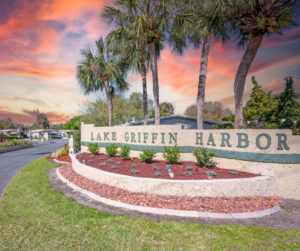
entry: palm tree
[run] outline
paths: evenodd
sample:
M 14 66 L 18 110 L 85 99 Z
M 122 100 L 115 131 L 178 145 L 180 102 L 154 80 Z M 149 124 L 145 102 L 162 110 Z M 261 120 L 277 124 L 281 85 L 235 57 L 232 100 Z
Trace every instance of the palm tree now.
M 109 120 L 108 122 L 109 126 L 113 126 L 113 108 L 112 97 L 117 91 L 121 92 L 127 90 L 129 85 L 125 80 L 125 78 L 128 68 L 126 64 L 124 63 L 124 59 L 119 57 L 108 50 L 107 47 L 102 38 L 101 38 L 96 41 L 96 54 L 94 55 L 91 48 L 87 47 L 80 51 L 83 58 L 78 67 L 77 68 L 77 79 L 80 86 L 83 90 L 86 95 L 99 90 L 105 90 L 106 95 L 108 103 Z
M 130 33 L 122 27 L 118 29 L 111 32 L 107 37 L 107 42 L 110 49 L 117 53 L 121 54 L 126 58 L 126 62 L 130 65 L 133 70 L 141 74 L 142 78 L 143 98 L 144 125 L 147 126 L 148 116 L 148 105 L 147 101 L 148 97 L 147 92 L 147 73 L 149 66 L 150 57 L 149 52 L 147 49 L 147 44 L 144 43 L 140 44 L 136 43 L 136 33 Z
M 222 37 L 223 41 L 228 38 L 224 24 L 218 15 L 211 15 L 209 11 L 209 0 L 203 0 L 201 1 L 189 1 L 182 6 L 181 11 L 175 16 L 173 24 L 173 33 L 182 38 L 182 40 L 174 39 L 178 43 L 174 45 L 175 51 L 181 54 L 184 47 L 186 47 L 185 37 L 188 37 L 191 42 L 197 47 L 202 43 L 201 59 L 200 66 L 198 86 L 197 97 L 197 129 L 203 129 L 203 110 L 205 99 L 205 93 L 206 79 L 208 63 L 208 59 L 212 34 L 216 37 Z
M 150 67 L 152 72 L 153 90 L 155 105 L 155 126 L 160 124 L 159 93 L 159 87 L 157 63 L 157 54 L 162 41 L 165 39 L 165 33 L 168 27 L 170 19 L 171 5 L 170 0 L 121 0 L 123 1 L 114 0 L 112 6 L 105 6 L 102 12 L 102 19 L 109 24 L 114 24 L 118 29 L 122 28 L 134 39 L 133 41 L 137 46 L 146 45 L 150 56 Z
M 42 136 L 43 134 L 43 129 L 45 128 L 49 128 L 50 124 L 46 116 L 47 115 L 41 114 L 40 113 L 37 117 L 36 121 L 39 126 L 41 126 L 42 132 Z
M 243 97 L 246 77 L 249 70 L 264 37 L 276 34 L 282 34 L 282 31 L 295 23 L 295 14 L 299 14 L 300 2 L 299 0 L 211 0 L 209 9 L 210 9 L 212 15 L 219 15 L 236 33 L 240 39 L 238 46 L 246 49 L 237 72 L 234 84 L 235 106 L 235 128 L 240 128 L 244 125 L 243 116 Z

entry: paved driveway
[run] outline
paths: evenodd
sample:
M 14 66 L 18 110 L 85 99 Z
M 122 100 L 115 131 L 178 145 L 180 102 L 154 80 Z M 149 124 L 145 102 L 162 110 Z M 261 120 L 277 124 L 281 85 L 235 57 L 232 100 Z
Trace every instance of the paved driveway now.
M 56 140 L 52 141 L 52 143 L 40 144 L 39 141 L 33 141 L 33 147 L 28 148 L 0 154 L 0 199 L 1 199 L 5 189 L 9 183 L 13 178 L 24 166 L 37 159 L 45 155 L 50 153 L 59 148 L 63 147 L 69 141 L 66 139 Z

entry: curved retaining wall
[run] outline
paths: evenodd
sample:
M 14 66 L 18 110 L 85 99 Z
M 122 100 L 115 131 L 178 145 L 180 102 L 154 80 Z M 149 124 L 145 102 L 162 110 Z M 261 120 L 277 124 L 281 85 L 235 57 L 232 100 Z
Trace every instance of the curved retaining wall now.
M 112 186 L 124 189 L 133 192 L 140 192 L 152 194 L 171 196 L 207 197 L 242 197 L 265 196 L 273 196 L 276 192 L 276 180 L 270 177 L 264 176 L 240 179 L 206 180 L 170 180 L 146 178 L 140 178 L 106 172 L 95 168 L 90 167 L 79 162 L 73 154 L 72 159 L 72 167 L 76 173 L 88 179 Z

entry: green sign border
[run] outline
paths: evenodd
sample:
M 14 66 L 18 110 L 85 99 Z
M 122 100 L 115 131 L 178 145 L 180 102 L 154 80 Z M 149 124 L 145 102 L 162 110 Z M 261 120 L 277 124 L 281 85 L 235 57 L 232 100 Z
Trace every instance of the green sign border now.
M 269 154 L 265 153 L 247 152 L 232 151 L 215 149 L 211 149 L 207 148 L 209 150 L 215 151 L 215 157 L 225 158 L 232 159 L 249 161 L 256 162 L 276 163 L 291 164 L 300 164 L 300 154 Z M 126 145 L 130 146 L 131 150 L 141 151 L 144 149 L 152 149 L 158 152 L 164 152 L 164 146 L 157 146 L 141 145 L 121 143 L 113 143 L 120 147 Z M 191 153 L 200 147 L 188 146 L 179 146 L 183 153 Z M 107 143 L 97 142 L 87 142 L 81 141 L 81 146 L 87 146 L 91 143 L 97 143 L 99 147 L 106 147 L 114 142 Z

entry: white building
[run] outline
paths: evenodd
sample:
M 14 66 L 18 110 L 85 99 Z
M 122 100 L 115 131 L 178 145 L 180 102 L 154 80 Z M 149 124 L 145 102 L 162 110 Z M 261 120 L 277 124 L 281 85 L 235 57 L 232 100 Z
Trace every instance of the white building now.
M 50 129 L 38 129 L 34 130 L 30 130 L 28 133 L 28 137 L 37 138 L 42 137 L 42 132 L 47 133 L 48 133 L 49 136 L 50 134 Z M 75 130 L 52 130 L 51 128 L 51 134 L 54 135 L 61 135 L 63 137 L 68 138 L 69 134 L 73 131 L 77 131 Z
M 0 134 L 3 134 L 7 136 L 16 136 L 17 134 L 17 130 L 15 129 L 7 129 L 5 130 L 0 130 Z

